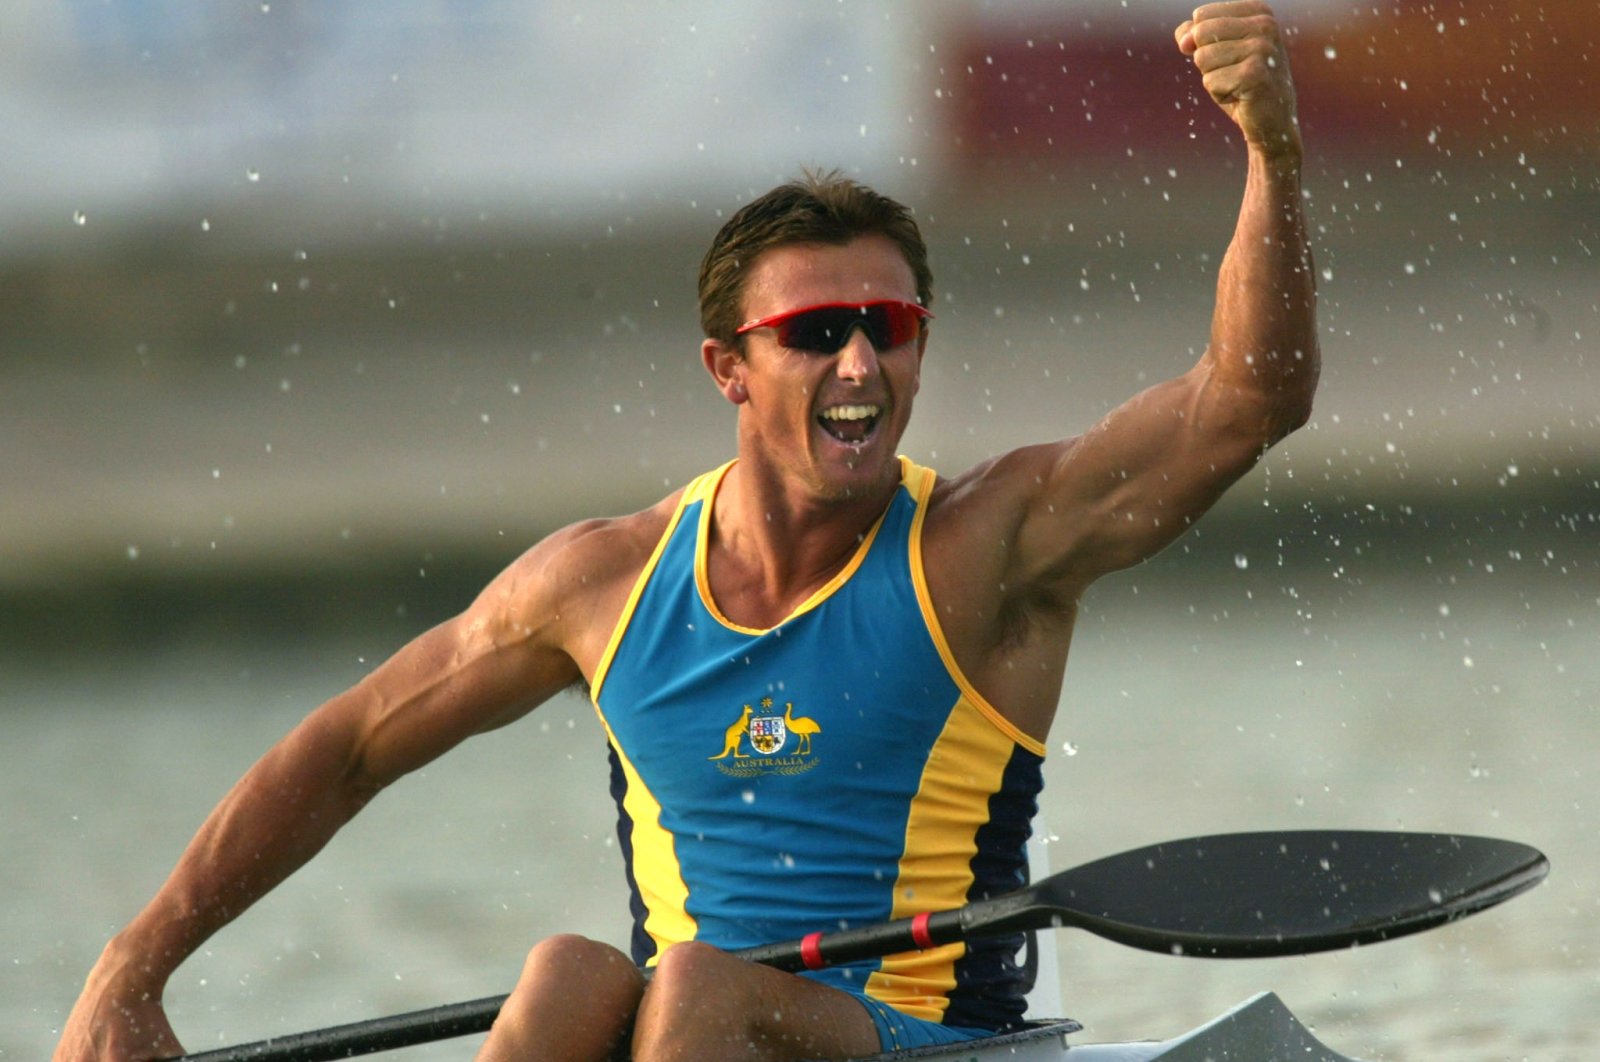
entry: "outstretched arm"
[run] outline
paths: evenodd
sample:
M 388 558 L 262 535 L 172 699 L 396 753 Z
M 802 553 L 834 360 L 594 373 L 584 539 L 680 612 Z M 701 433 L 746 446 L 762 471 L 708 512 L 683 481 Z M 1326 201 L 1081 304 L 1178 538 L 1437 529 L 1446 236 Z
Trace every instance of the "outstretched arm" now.
M 1300 203 L 1301 144 L 1293 86 L 1277 22 L 1266 3 L 1243 0 L 1202 6 L 1175 31 L 1179 49 L 1193 58 L 1210 96 L 1242 130 L 1248 154 L 1247 180 L 1237 227 L 1221 267 L 1208 348 L 1190 371 L 1136 395 L 1082 437 L 1021 454 L 1025 481 L 1037 482 L 1017 536 L 1015 586 L 1051 586 L 1071 596 L 1101 574 L 1145 560 L 1177 537 L 1276 442 L 1308 420 L 1319 371 L 1313 266 Z
M 420 636 L 353 688 L 318 708 L 260 759 L 211 812 L 155 897 L 104 949 L 67 1023 L 55 1055 L 57 1062 L 162 1058 L 182 1052 L 159 1002 L 170 974 L 202 943 L 317 853 L 339 829 L 384 787 L 474 734 L 506 724 L 581 677 L 566 650 L 561 605 L 583 564 L 573 561 L 570 530 L 542 543 L 495 580 L 466 612 Z

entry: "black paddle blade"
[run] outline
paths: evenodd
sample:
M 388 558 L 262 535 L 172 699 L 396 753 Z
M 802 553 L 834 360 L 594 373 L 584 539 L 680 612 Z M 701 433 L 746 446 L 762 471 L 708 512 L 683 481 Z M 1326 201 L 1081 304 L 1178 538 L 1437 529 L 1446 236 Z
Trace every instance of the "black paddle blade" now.
M 1120 943 L 1149 950 L 1213 957 L 1254 957 L 1310 953 L 1391 939 L 1452 921 L 1503 901 L 1537 884 L 1548 873 L 1548 861 L 1537 849 L 1514 842 L 1461 835 L 1351 831 L 1282 831 L 1218 835 L 1164 843 L 1108 857 L 1051 877 L 1015 895 L 1020 902 L 969 928 L 994 930 L 1011 923 L 1038 922 L 1042 907 L 1056 924 L 1076 926 Z M 992 902 L 1002 908 L 1011 897 Z

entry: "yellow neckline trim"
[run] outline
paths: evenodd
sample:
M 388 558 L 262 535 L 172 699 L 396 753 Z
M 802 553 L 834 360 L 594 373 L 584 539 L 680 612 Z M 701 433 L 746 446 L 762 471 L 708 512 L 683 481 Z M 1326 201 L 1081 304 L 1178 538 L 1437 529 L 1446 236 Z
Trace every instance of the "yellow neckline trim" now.
M 708 566 L 708 547 L 712 507 L 724 476 L 735 462 L 730 461 L 708 477 L 708 481 L 696 496 L 706 500 L 699 515 L 695 555 L 695 580 L 702 603 L 717 621 L 730 630 L 753 636 L 765 634 L 817 607 L 847 582 L 863 563 L 888 512 L 887 504 L 866 534 L 849 561 L 839 572 L 773 627 L 764 629 L 743 626 L 727 618 L 714 600 L 709 583 Z M 901 486 L 905 485 L 905 476 L 910 464 L 903 456 Z

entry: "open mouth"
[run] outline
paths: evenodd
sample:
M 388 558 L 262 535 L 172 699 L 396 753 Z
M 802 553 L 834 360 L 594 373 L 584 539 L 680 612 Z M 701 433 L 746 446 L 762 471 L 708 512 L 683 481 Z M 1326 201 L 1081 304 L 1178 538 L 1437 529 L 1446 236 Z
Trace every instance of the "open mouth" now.
M 856 404 L 829 407 L 818 414 L 817 420 L 825 432 L 841 442 L 859 446 L 870 438 L 881 416 L 882 407 L 875 404 Z

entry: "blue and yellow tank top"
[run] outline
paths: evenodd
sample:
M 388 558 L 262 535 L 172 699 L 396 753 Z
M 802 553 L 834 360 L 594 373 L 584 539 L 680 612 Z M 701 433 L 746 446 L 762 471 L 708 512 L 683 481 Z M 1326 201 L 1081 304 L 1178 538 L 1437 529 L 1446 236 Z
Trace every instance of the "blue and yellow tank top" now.
M 631 890 L 634 960 L 651 965 L 669 945 L 692 939 L 734 949 L 952 907 L 1017 887 L 1025 880 L 1025 846 L 1042 781 L 1043 747 L 1003 718 L 963 677 L 940 629 L 923 574 L 920 534 L 935 474 L 903 458 L 901 487 L 844 569 L 778 625 L 765 631 L 738 626 L 720 613 L 709 591 L 706 556 L 712 503 L 729 464 L 692 481 L 635 586 L 593 678 L 592 695 L 609 740 L 619 836 Z M 951 1025 L 997 1028 L 1021 1018 L 1017 937 L 954 945 L 807 974 L 825 983 L 866 994 L 915 1017 Z

